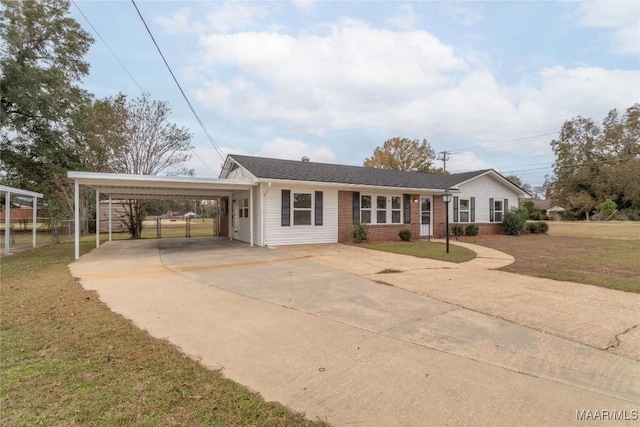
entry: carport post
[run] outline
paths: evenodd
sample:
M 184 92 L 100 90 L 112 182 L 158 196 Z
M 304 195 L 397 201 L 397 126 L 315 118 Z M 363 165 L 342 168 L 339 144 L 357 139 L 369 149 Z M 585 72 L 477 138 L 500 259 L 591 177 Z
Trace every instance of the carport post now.
M 80 225 L 79 220 L 80 222 L 79 207 L 79 184 L 76 179 L 74 182 L 74 251 L 76 260 L 80 258 L 79 242 L 80 238 Z
M 33 197 L 33 203 L 32 201 L 33 206 L 32 231 L 32 246 L 36 248 L 36 236 L 37 216 L 37 197 Z
M 254 226 L 253 197 L 253 186 L 251 186 L 250 189 L 249 205 L 250 227 L 250 246 L 253 247 L 254 245 L 254 236 L 253 229 L 254 231 Z
M 108 230 L 109 240 L 111 243 L 112 239 L 112 202 L 111 195 L 109 195 L 108 210 L 109 208 L 108 215 Z
M 100 195 L 100 191 L 96 189 L 96 248 L 99 248 L 100 244 Z
M 10 246 L 10 239 L 11 217 L 10 213 L 11 205 L 11 194 L 9 190 L 5 194 L 5 254 L 9 254 Z

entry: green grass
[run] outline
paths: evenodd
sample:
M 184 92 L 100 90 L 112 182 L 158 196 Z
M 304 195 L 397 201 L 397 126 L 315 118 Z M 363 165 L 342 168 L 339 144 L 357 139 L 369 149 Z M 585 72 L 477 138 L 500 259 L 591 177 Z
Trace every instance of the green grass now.
M 190 359 L 166 341 L 155 339 L 101 303 L 94 292 L 84 290 L 70 275 L 67 266 L 73 259 L 73 243 L 64 243 L 46 246 L 2 258 L 0 268 L 0 322 L 1 342 L 0 400 L 2 411 L 2 424 L 6 426 L 51 425 L 110 425 L 129 426 L 146 425 L 279 426 L 302 425 L 326 425 L 321 422 L 312 422 L 278 403 L 265 401 L 257 394 Z M 84 237 L 80 247 L 84 254 L 94 246 L 95 240 Z
M 396 269 L 387 268 L 387 269 L 382 270 L 376 273 L 377 274 L 387 274 L 396 273 L 400 273 L 403 271 Z
M 471 250 L 455 245 L 450 245 L 450 253 L 446 254 L 446 248 L 444 243 L 434 242 L 399 242 L 395 243 L 389 243 L 367 244 L 362 246 L 368 249 L 383 251 L 399 254 L 450 262 L 459 263 L 469 261 L 475 258 L 476 254 Z

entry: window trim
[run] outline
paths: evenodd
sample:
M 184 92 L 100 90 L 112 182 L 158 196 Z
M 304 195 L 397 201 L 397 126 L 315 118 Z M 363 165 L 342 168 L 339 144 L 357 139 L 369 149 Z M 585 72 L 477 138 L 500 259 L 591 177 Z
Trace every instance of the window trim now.
M 292 201 L 291 210 L 292 220 L 291 222 L 293 226 L 313 226 L 314 199 L 314 195 L 313 191 L 307 193 L 306 190 L 300 190 L 298 191 L 292 191 Z M 310 205 L 308 208 L 300 208 L 295 206 L 296 202 L 296 195 L 309 195 L 309 199 Z M 296 224 L 296 212 L 308 212 L 309 216 L 309 224 Z
M 403 223 L 407 224 L 406 207 L 404 202 L 403 204 L 403 198 L 407 195 L 388 193 L 364 193 L 360 192 L 358 200 L 360 202 L 359 211 L 358 211 L 361 222 L 370 225 L 402 225 Z M 367 208 L 362 208 L 362 199 L 365 197 L 369 197 L 371 201 L 371 207 Z M 385 209 L 378 209 L 378 197 L 385 197 Z M 385 217 L 386 223 L 378 222 L 378 212 L 382 212 L 385 211 Z M 363 216 L 363 212 L 370 212 L 370 222 L 366 222 L 362 220 Z M 400 216 L 400 222 L 393 222 L 393 212 L 399 212 Z M 393 198 L 398 198 L 400 203 L 399 208 L 393 208 Z
M 459 201 L 459 206 L 458 210 L 459 214 L 459 222 L 463 223 L 467 223 L 471 222 L 471 199 L 470 197 L 468 198 L 460 198 Z M 467 202 L 467 208 L 465 209 L 462 208 L 462 204 L 463 200 Z M 462 219 L 463 213 L 467 213 L 467 220 L 465 221 Z

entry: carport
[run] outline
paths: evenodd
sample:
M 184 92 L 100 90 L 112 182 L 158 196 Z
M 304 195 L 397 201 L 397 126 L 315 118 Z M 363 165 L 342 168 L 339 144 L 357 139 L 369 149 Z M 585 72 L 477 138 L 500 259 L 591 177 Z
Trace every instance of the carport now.
M 33 247 L 36 247 L 37 219 L 37 198 L 43 198 L 43 194 L 7 186 L 0 185 L 0 193 L 4 194 L 5 204 L 5 242 L 4 250 L 5 254 L 10 254 L 11 226 L 11 196 L 23 196 L 32 198 L 32 207 L 33 211 L 32 218 L 32 243 Z
M 110 242 L 112 235 L 111 206 L 112 200 L 172 199 L 211 199 L 230 198 L 234 191 L 248 190 L 250 194 L 249 200 L 250 220 L 250 245 L 253 246 L 253 230 L 254 226 L 253 217 L 253 193 L 256 182 L 249 180 L 236 180 L 193 177 L 173 177 L 141 175 L 88 172 L 68 171 L 67 177 L 74 180 L 74 189 L 75 259 L 79 259 L 80 221 L 79 196 L 81 184 L 96 191 L 96 249 L 100 244 L 100 196 L 108 196 L 108 233 Z M 231 215 L 226 219 L 231 223 Z

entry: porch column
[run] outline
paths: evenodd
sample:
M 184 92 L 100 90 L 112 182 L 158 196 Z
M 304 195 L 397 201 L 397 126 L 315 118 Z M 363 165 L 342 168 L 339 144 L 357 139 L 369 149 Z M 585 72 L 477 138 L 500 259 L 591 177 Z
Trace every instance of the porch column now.
M 111 195 L 109 195 L 108 209 L 108 228 L 109 242 L 113 241 L 112 240 L 112 202 Z
M 36 248 L 36 243 L 37 237 L 36 239 L 37 223 L 37 197 L 33 197 L 33 201 L 32 203 L 33 207 L 32 230 L 32 246 Z
M 74 254 L 76 260 L 80 258 L 79 240 L 80 238 L 80 228 L 79 199 L 79 184 L 76 179 L 74 182 Z
M 9 254 L 11 233 L 10 234 L 11 222 L 11 217 L 10 213 L 11 205 L 10 198 L 11 200 L 11 194 L 9 190 L 5 194 L 5 254 Z
M 99 248 L 100 244 L 100 192 L 97 188 L 96 191 L 96 248 Z
M 250 246 L 254 247 L 254 232 L 253 234 L 254 226 L 254 212 L 253 195 L 254 191 L 253 190 L 253 186 L 251 186 L 250 189 L 249 206 L 250 228 Z

